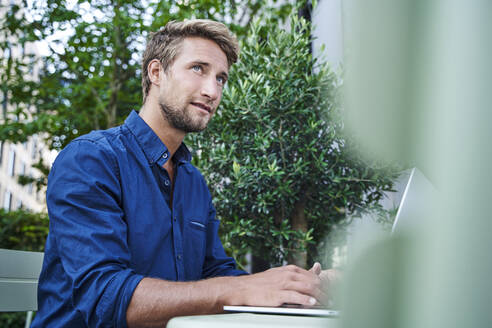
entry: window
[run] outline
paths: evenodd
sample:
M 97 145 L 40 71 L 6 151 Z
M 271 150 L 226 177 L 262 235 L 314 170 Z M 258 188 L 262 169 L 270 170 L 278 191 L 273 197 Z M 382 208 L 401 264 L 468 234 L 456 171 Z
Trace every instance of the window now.
M 14 176 L 15 170 L 15 152 L 13 148 L 11 146 L 10 148 L 10 152 L 9 156 L 7 172 L 9 174 L 7 175 Z
M 12 197 L 12 193 L 10 191 L 6 191 L 4 195 L 4 198 L 3 207 L 6 211 L 10 211 L 11 207 Z

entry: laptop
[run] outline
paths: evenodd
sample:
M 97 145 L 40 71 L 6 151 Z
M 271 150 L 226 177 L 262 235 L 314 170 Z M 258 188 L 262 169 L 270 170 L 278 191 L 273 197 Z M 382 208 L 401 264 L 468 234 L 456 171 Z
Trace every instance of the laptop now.
M 268 314 L 294 315 L 299 316 L 306 316 L 329 317 L 334 317 L 339 316 L 339 311 L 335 310 L 329 310 L 322 306 L 304 306 L 296 304 L 285 304 L 278 307 L 249 306 L 224 306 L 224 311 L 229 312 L 234 312 Z
M 417 223 L 428 214 L 432 205 L 432 200 L 436 200 L 436 189 L 424 175 L 420 170 L 414 167 L 411 171 L 403 193 L 395 219 L 392 228 L 392 232 L 397 234 L 412 228 L 419 224 Z M 309 307 L 295 304 L 285 304 L 277 307 L 243 306 L 224 306 L 225 312 L 243 312 L 269 314 L 294 315 L 328 317 L 339 317 L 340 311 L 328 309 L 322 306 L 313 306 Z
M 405 231 L 412 230 L 422 224 L 424 219 L 431 213 L 433 204 L 437 201 L 437 191 L 430 181 L 425 176 L 421 171 L 416 168 L 411 169 L 409 178 L 406 184 L 392 228 L 392 233 L 397 234 Z

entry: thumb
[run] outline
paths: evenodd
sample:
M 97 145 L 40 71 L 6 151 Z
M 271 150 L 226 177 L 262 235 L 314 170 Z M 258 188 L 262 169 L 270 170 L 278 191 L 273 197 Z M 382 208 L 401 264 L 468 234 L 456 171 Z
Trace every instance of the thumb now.
M 314 274 L 318 275 L 320 274 L 322 270 L 321 269 L 321 264 L 319 262 L 315 262 L 313 266 L 309 271 L 314 273 Z

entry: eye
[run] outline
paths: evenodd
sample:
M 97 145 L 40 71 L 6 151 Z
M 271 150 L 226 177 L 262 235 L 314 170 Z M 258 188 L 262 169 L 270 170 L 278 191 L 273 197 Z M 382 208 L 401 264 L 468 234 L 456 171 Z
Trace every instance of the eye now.
M 190 68 L 195 72 L 200 72 L 202 71 L 202 67 L 199 65 L 194 65 Z
M 225 85 L 226 81 L 226 79 L 224 77 L 220 76 L 218 77 L 216 78 L 218 79 L 216 79 L 219 84 L 224 85 Z

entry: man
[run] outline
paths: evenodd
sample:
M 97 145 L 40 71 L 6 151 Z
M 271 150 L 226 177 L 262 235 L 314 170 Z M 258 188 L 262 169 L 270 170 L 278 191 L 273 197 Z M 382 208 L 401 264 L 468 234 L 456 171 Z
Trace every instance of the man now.
M 207 185 L 198 170 L 190 164 L 190 154 L 183 142 L 186 133 L 200 131 L 205 128 L 218 107 L 230 67 L 238 58 L 238 43 L 223 24 L 206 20 L 193 20 L 184 22 L 171 22 L 151 37 L 144 54 L 142 83 L 144 96 L 143 106 L 139 113 L 132 112 L 122 126 L 104 131 L 94 131 L 73 141 L 59 154 L 50 173 L 47 194 L 50 228 L 38 293 L 39 311 L 33 323 L 33 327 L 119 327 L 162 326 L 173 316 L 222 312 L 223 305 L 256 305 L 275 306 L 284 303 L 314 304 L 321 296 L 319 265 L 309 271 L 293 266 L 282 267 L 251 275 L 236 269 L 234 260 L 226 256 L 218 236 L 218 222 Z

